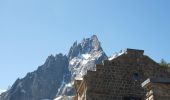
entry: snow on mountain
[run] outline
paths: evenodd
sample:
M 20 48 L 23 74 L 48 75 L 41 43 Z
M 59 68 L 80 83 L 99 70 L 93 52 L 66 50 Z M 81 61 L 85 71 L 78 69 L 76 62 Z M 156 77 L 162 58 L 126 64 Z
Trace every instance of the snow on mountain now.
M 63 97 L 61 96 L 58 97 L 53 100 L 59 100 Z
M 107 57 L 101 46 L 101 45 L 96 35 L 91 36 L 93 37 L 88 38 L 84 38 L 80 43 L 74 42 L 74 43 L 71 47 L 67 56 L 60 53 L 55 56 L 52 55 L 47 58 L 46 62 L 42 65 L 38 67 L 38 69 L 32 72 L 28 73 L 25 77 L 21 79 L 17 79 L 10 89 L 8 90 L 4 93 L 0 95 L 0 100 L 47 100 L 51 100 L 55 98 L 55 100 L 71 100 L 74 94 L 75 93 L 73 83 L 74 85 L 74 79 L 77 75 L 81 77 L 87 73 L 87 70 L 96 70 L 95 65 L 96 64 L 101 64 L 103 60 L 107 59 Z
M 102 48 L 99 41 L 98 40 L 97 36 L 94 35 L 90 38 L 85 38 L 80 42 L 82 43 L 77 43 L 77 40 L 70 49 L 70 50 L 67 57 L 68 57 L 69 61 L 69 67 L 68 65 L 69 71 L 70 71 L 72 76 L 70 77 L 72 78 L 70 83 L 67 83 L 63 82 L 63 83 L 60 88 L 61 88 L 58 92 L 56 96 L 57 97 L 61 97 L 61 96 L 66 94 L 66 90 L 67 92 L 69 88 L 71 90 L 73 89 L 73 85 L 74 79 L 76 76 L 82 76 L 86 74 L 87 72 L 87 70 L 96 70 L 95 65 L 96 64 L 102 63 L 103 60 L 107 59 L 107 57 Z M 69 84 L 69 86 L 67 85 Z
M 106 54 L 104 52 L 96 35 L 94 35 L 90 38 L 83 39 L 81 43 L 77 44 L 77 43 L 76 41 L 70 49 L 68 56 L 69 59 L 70 57 L 69 66 L 69 70 L 71 71 L 73 79 L 76 75 L 80 75 L 82 76 L 86 74 L 87 70 L 95 70 L 95 64 L 101 63 L 102 61 L 103 60 L 107 58 Z
M 73 100 L 73 96 L 60 96 L 54 99 L 55 100 Z
M 112 60 L 123 54 L 126 54 L 127 49 L 123 49 L 125 50 L 121 50 L 121 51 L 117 53 L 118 52 L 113 53 L 113 55 L 107 59 L 111 61 Z
M 6 92 L 6 90 L 0 90 L 0 95 L 4 92 Z
M 95 65 L 98 59 L 103 56 L 103 52 L 99 51 L 94 51 L 89 53 L 83 54 L 80 55 L 82 56 L 72 58 L 69 63 L 69 67 L 73 77 L 77 76 L 75 75 L 80 75 L 82 76 L 86 74 L 87 70 L 95 70 Z
M 92 56 L 89 54 L 82 54 L 82 55 L 84 59 L 88 59 Z

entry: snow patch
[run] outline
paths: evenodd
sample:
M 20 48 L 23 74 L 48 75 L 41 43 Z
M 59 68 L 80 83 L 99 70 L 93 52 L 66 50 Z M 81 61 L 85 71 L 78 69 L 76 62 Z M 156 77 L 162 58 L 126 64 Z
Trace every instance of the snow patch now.
M 73 100 L 73 97 L 75 96 L 60 96 L 54 99 L 55 100 Z
M 107 59 L 110 60 L 110 61 L 116 58 L 118 55 L 119 54 L 115 53 L 109 58 Z
M 75 78 L 75 80 L 83 80 L 83 77 L 81 75 L 77 75 Z
M 83 60 L 82 63 L 84 65 L 88 63 L 88 60 Z
M 0 90 L 0 95 L 4 92 L 6 92 L 6 90 Z
M 92 56 L 89 54 L 82 54 L 82 56 L 84 59 L 88 59 Z
M 67 85 L 66 83 L 66 87 L 72 87 L 73 84 L 72 83 L 68 83 Z
M 58 97 L 53 100 L 59 100 L 63 97 L 61 96 Z
M 70 65 L 74 65 L 74 61 L 72 59 L 70 62 Z
M 103 54 L 103 52 L 101 51 L 92 51 L 94 52 L 80 54 L 78 57 L 76 57 L 72 58 L 69 62 L 69 71 L 70 69 L 72 76 L 73 81 L 75 77 L 75 76 L 79 74 L 84 75 L 87 73 L 87 70 L 95 70 L 96 67 L 93 65 L 95 65 L 95 61 L 97 61 Z
M 117 52 L 113 54 L 110 58 L 107 59 L 110 60 L 110 61 L 118 57 L 119 56 L 123 55 L 121 54 L 126 54 L 127 50 L 125 49 L 126 50 L 121 50 L 118 54 Z

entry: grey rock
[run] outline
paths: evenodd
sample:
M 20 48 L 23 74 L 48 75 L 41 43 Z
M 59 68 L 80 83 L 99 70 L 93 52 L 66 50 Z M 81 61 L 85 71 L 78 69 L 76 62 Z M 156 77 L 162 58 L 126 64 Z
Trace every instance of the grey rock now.
M 60 53 L 55 56 L 51 55 L 48 57 L 43 65 L 38 67 L 38 69 L 33 72 L 28 73 L 24 78 L 20 79 L 18 78 L 14 83 L 10 89 L 0 95 L 0 100 L 52 100 L 56 97 L 61 97 L 61 96 L 65 99 L 72 97 L 74 94 L 74 89 L 72 85 L 73 80 L 75 75 L 82 74 L 82 75 L 86 74 L 87 69 L 88 70 L 95 70 L 95 64 L 99 64 L 100 63 L 105 59 L 107 59 L 107 57 L 103 50 L 99 41 L 96 35 L 94 35 L 90 38 L 82 39 L 81 43 L 74 42 L 74 43 L 71 47 L 67 56 Z M 84 57 L 84 55 L 88 56 L 89 54 L 89 57 Z M 73 64 L 70 63 L 75 63 Z
M 47 99 L 51 100 L 55 97 L 57 92 L 58 92 L 58 88 L 59 88 L 63 79 L 63 76 L 68 82 L 70 78 L 70 76 L 67 66 L 68 68 L 68 61 L 67 57 L 62 55 L 63 54 L 59 54 L 54 57 L 53 55 L 52 55 L 47 58 L 46 62 L 35 71 L 27 74 L 23 79 L 17 79 L 15 83 L 13 85 L 10 90 L 9 90 L 1 96 L 0 100 L 40 100 Z M 65 74 L 65 78 L 64 76 Z
M 90 53 L 96 51 L 103 51 L 102 47 L 101 46 L 99 41 L 96 35 L 94 35 L 90 38 L 85 38 L 87 39 L 84 38 L 81 43 L 78 44 L 76 40 L 76 42 L 74 42 L 73 47 L 72 45 L 69 51 L 68 56 L 69 59 L 74 59 L 72 58 L 77 57 L 81 54 L 83 54 Z M 107 57 L 105 53 L 103 52 L 103 56 Z

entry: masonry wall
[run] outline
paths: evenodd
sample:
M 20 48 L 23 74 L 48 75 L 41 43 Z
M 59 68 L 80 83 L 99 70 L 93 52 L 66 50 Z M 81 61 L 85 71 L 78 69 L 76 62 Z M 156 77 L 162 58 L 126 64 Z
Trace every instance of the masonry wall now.
M 147 56 L 143 55 L 144 50 L 134 50 L 128 49 L 127 52 L 116 58 L 111 61 L 106 60 L 103 64 L 99 65 L 96 65 L 96 71 L 88 71 L 86 76 L 85 74 L 84 79 L 85 80 L 87 85 L 87 89 L 86 96 L 87 100 L 132 100 L 130 99 L 137 100 L 144 100 L 141 98 L 145 98 L 146 91 L 141 87 L 141 83 L 150 77 L 167 77 L 169 76 L 165 69 L 160 67 L 159 65 Z
M 146 100 L 170 100 L 170 84 L 168 83 L 169 84 L 165 83 L 149 83 L 149 86 L 148 84 L 147 89 Z

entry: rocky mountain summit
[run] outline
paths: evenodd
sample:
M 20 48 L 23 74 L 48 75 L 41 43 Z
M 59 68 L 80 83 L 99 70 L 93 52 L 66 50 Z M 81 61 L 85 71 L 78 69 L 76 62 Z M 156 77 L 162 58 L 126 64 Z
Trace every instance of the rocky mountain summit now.
M 74 77 L 78 75 L 82 76 L 86 74 L 87 70 L 95 70 L 95 64 L 99 64 L 100 63 L 105 59 L 107 59 L 107 57 L 101 46 L 99 41 L 98 40 L 97 36 L 94 35 L 90 38 L 86 38 L 81 41 L 81 43 L 74 42 L 69 51 L 68 55 L 58 54 L 56 56 L 50 55 L 42 66 L 39 66 L 38 69 L 33 72 L 27 74 L 24 78 L 20 79 L 18 78 L 9 90 L 5 92 L 0 95 L 0 100 L 52 100 L 55 98 L 69 97 L 73 95 L 74 95 L 74 91 L 73 87 Z
M 69 64 L 69 68 L 73 76 L 71 77 L 74 77 L 76 75 L 85 75 L 87 70 L 95 70 L 95 66 L 93 65 L 101 63 L 103 60 L 107 58 L 107 57 L 102 48 L 99 41 L 98 42 L 97 36 L 93 35 L 91 38 L 83 39 L 83 41 L 81 43 L 77 44 L 77 42 L 74 43 L 72 47 L 71 47 L 69 52 L 68 54 Z

